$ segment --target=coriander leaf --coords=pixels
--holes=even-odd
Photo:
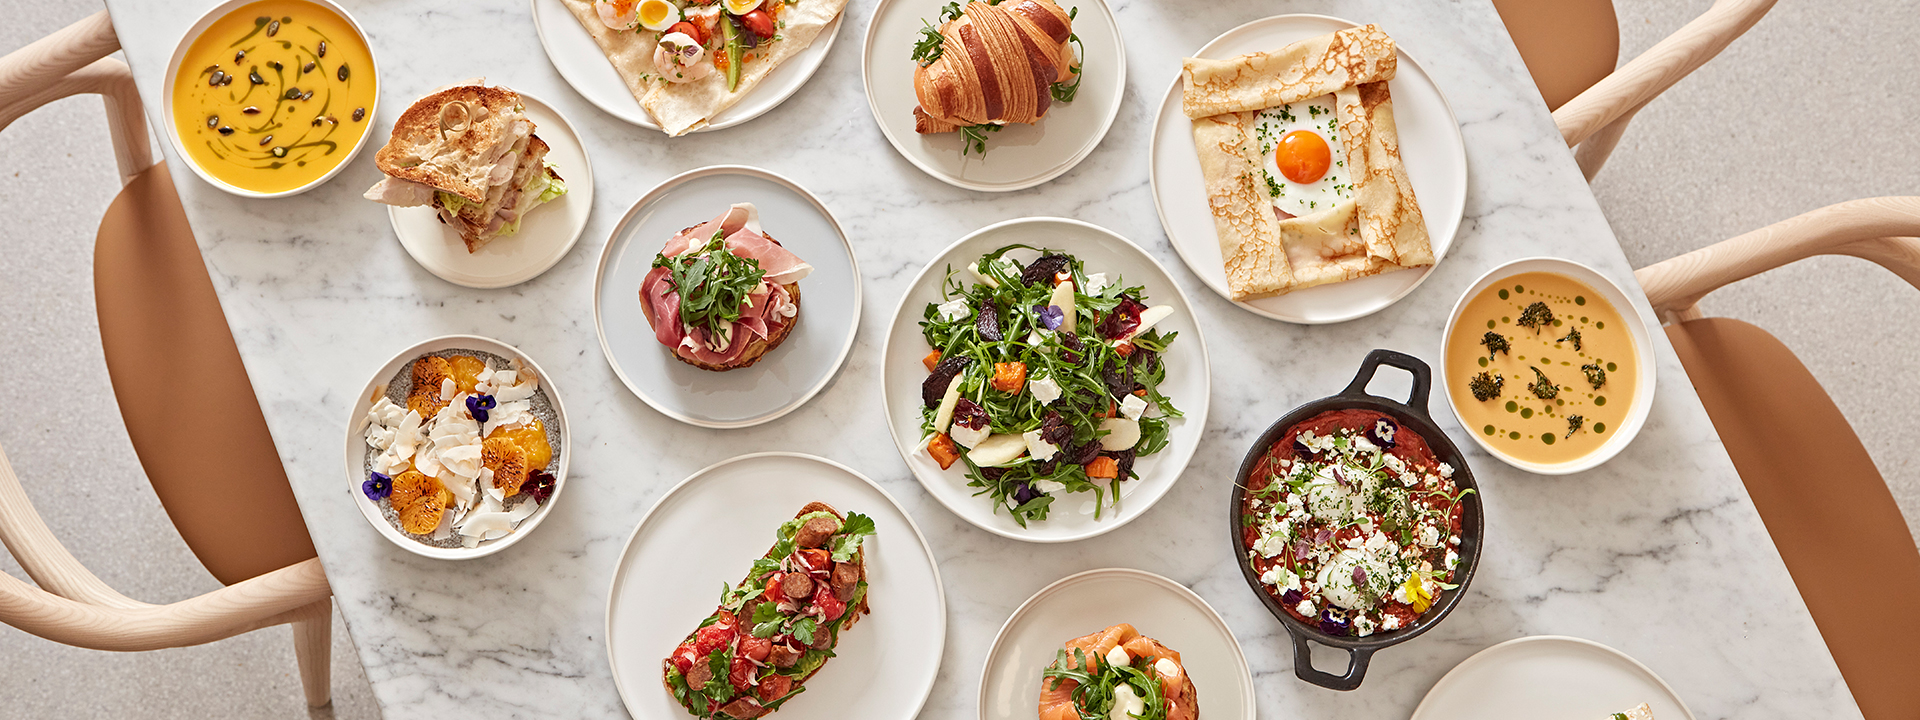
[[[812,645],[815,640],[815,632],[818,628],[818,621],[811,616],[802,618],[794,624],[791,633],[797,640],[806,645]]]
[[[858,552],[861,542],[867,537],[876,533],[875,524],[870,517],[857,513],[848,513],[839,534],[834,537],[831,559],[836,562],[847,562]]]

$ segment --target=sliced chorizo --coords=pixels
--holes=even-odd
[[[818,548],[825,544],[832,535],[839,530],[841,524],[838,519],[826,516],[817,516],[804,522],[795,533],[794,538],[795,545],[801,548]]]

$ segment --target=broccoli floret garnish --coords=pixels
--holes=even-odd
[[[1567,335],[1559,339],[1558,342],[1570,342],[1577,353],[1583,350],[1581,334],[1577,328],[1572,328]]]
[[[1489,331],[1484,334],[1480,344],[1488,348],[1489,353],[1488,360],[1492,361],[1497,353],[1508,353],[1510,349],[1510,343],[1507,338],[1493,331]]]
[[[1558,396],[1559,388],[1537,367],[1532,367],[1537,379],[1536,381],[1528,386],[1534,395],[1542,399],[1552,399]]]
[[[1525,308],[1515,324],[1532,329],[1537,332],[1543,328],[1551,326],[1554,320],[1554,315],[1551,309],[1546,303],[1537,301]]]
[[[1595,390],[1600,389],[1606,382],[1606,371],[1597,363],[1591,363],[1581,366],[1581,369],[1586,375],[1587,380]]]
[[[1470,388],[1477,400],[1486,401],[1498,397],[1504,385],[1504,378],[1486,371],[1482,371],[1470,381]]]
[[[1568,421],[1569,427],[1563,438],[1570,438],[1571,435],[1583,428],[1584,424],[1584,416],[1576,414],[1568,417]]]

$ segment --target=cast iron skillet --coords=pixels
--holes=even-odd
[[[1368,354],[1352,382],[1340,394],[1303,404],[1275,422],[1259,437],[1241,465],[1231,496],[1228,524],[1236,558],[1246,580],[1268,610],[1287,628],[1293,643],[1295,672],[1300,679],[1329,689],[1354,690],[1361,684],[1373,653],[1422,634],[1445,618],[1464,595],[1477,567],[1484,531],[1483,507],[1470,468],[1453,442],[1431,421],[1427,405],[1431,382],[1430,367],[1415,357],[1396,351],[1377,349]],[[1475,488],[1464,500],[1456,589],[1442,591],[1427,611],[1410,626],[1365,637],[1334,637],[1293,617],[1266,591],[1252,565],[1242,535],[1241,513],[1246,490],[1245,483],[1261,457],[1292,427],[1323,412],[1349,409],[1372,410],[1393,417],[1403,430],[1412,430],[1425,440],[1437,459],[1455,468],[1452,479],[1459,489]],[[1365,389],[1381,364],[1408,370],[1413,376],[1413,386],[1407,404],[1368,394]],[[1312,666],[1309,641],[1348,651],[1349,666],[1344,676],[1321,672]]]

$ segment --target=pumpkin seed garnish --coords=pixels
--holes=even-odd
[[[324,58],[327,50],[327,44],[325,41],[321,41],[317,47],[317,57]]]
[[[317,67],[315,62],[310,61],[304,65],[302,69],[302,73],[307,73],[311,72]]]
[[[224,136],[228,136],[233,134],[234,130],[231,126],[223,126],[218,129],[219,133]]]
[[[339,80],[344,81],[348,80],[350,73],[347,65],[342,64],[339,68],[336,74]]]
[[[272,135],[268,135],[258,142],[259,146],[264,146],[268,144],[272,141],[273,137]]]
[[[261,112],[259,108],[255,106],[248,106],[242,110],[243,113],[249,115],[256,115]]]
[[[266,35],[269,37],[275,36],[280,28],[280,22],[277,20],[270,22],[266,31]]]
[[[365,116],[365,110],[363,106],[362,108],[356,108],[352,114],[352,119],[356,122],[363,120]]]
[[[287,148],[283,147],[274,147],[271,152],[274,157],[279,158],[284,158],[287,153]]]

